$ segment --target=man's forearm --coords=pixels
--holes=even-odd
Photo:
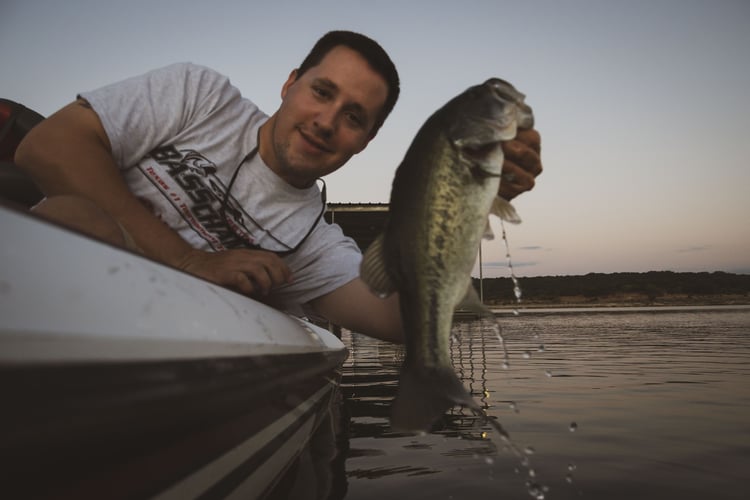
[[[399,305],[399,295],[395,293],[384,299],[375,296],[364,283],[361,279],[357,278],[345,285],[325,295],[313,300],[311,304],[318,312],[332,322],[350,330],[383,340],[396,343],[404,343],[404,336]]]
[[[16,156],[16,163],[30,174],[46,196],[73,195],[85,198],[93,202],[123,226],[147,256],[176,267],[180,267],[181,262],[192,249],[178,234],[158,219],[130,192],[121,175],[111,154],[109,142],[97,115],[80,101],[67,106],[31,130],[19,147]]]

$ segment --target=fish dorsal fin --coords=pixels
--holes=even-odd
[[[385,260],[383,250],[383,234],[380,234],[368,248],[363,257],[360,267],[360,277],[376,295],[384,298],[393,293],[396,289],[386,270]]]
[[[512,205],[506,200],[497,195],[492,204],[491,213],[502,219],[502,220],[513,224],[517,224],[521,223],[521,219]]]
[[[456,310],[459,310],[472,312],[482,317],[493,316],[493,314],[481,301],[474,287],[470,283],[463,298],[460,303],[456,306]]]

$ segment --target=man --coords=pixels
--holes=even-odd
[[[269,118],[231,86],[226,78],[208,69],[188,64],[173,65],[84,94],[33,129],[18,148],[16,162],[30,173],[48,198],[34,209],[38,214],[118,245],[127,246],[161,262],[291,311],[301,304],[338,325],[385,340],[402,341],[398,296],[381,299],[372,294],[358,277],[359,254],[353,241],[343,236],[339,228],[319,220],[324,206],[316,181],[344,165],[349,158],[365,149],[398,99],[399,79],[391,60],[375,41],[356,33],[339,31],[322,36],[298,69],[292,71],[281,90],[282,104]],[[508,200],[533,186],[535,176],[541,172],[538,134],[533,129],[504,145],[507,159],[503,170],[513,182],[503,182],[500,194]]]

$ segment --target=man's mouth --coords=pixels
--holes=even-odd
[[[306,132],[304,129],[298,128],[299,133],[306,142],[314,148],[322,152],[329,153],[333,152],[324,142],[320,140],[315,136]]]

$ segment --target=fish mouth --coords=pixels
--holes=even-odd
[[[505,101],[510,101],[519,104],[524,103],[525,95],[517,90],[507,81],[497,78],[490,78],[484,84],[496,95]]]
[[[529,129],[534,127],[534,118],[532,109],[525,102],[526,95],[519,91],[511,84],[499,78],[491,78],[483,84],[493,93],[495,97],[504,102],[511,102],[516,105],[517,112],[514,116],[519,128]]]

